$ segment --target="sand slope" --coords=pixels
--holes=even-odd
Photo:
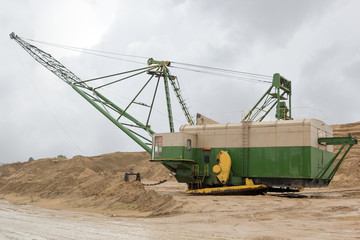
[[[45,199],[50,200],[61,199],[61,201],[53,201],[52,208],[90,208],[114,215],[118,214],[122,215],[127,214],[133,215],[132,211],[138,211],[146,215],[152,215],[165,214],[176,206],[176,201],[169,195],[161,195],[153,190],[147,191],[140,182],[132,182],[128,183],[123,181],[124,173],[128,171],[135,171],[141,172],[142,178],[146,181],[156,181],[169,178],[168,171],[162,165],[149,162],[150,155],[144,152],[132,153],[121,153],[117,152],[93,157],[76,156],[71,159],[59,159],[55,158],[43,159],[28,162],[11,164],[5,165],[0,168],[0,193],[7,194],[7,198],[19,203],[36,202],[40,202]]]
[[[332,187],[352,187],[359,186],[360,182],[360,143],[356,145],[354,145],[346,157],[335,175],[333,180],[330,185]],[[347,136],[350,132],[353,136],[357,136],[358,140],[360,140],[360,122],[353,123],[337,125],[332,126],[334,133],[334,137],[340,137]],[[340,146],[334,146],[334,154],[339,150]],[[345,152],[345,149],[342,151]]]
[[[157,187],[151,187],[147,189],[139,182],[126,183],[123,181],[124,173],[130,171],[141,172],[143,182],[149,183],[169,178],[169,171],[160,164],[149,162],[150,155],[145,152],[117,152],[93,157],[76,156],[71,159],[61,159],[55,158],[41,159],[28,162],[8,164],[0,167],[0,197],[7,199],[19,204],[30,204],[59,209],[71,209],[100,212],[112,215],[145,216],[167,214],[178,211],[180,203],[174,200],[172,196],[156,192]],[[346,187],[354,187],[360,183],[360,145],[356,145],[350,152],[338,171],[331,184],[331,188]],[[335,136],[346,136],[349,132],[360,138],[360,122],[333,126]],[[182,191],[185,189],[183,185],[179,185]]]

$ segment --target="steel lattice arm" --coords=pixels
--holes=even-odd
[[[170,131],[172,132],[174,131],[173,126],[173,120],[171,106],[170,98],[170,94],[168,84],[169,81],[175,93],[177,99],[179,103],[184,114],[188,124],[190,125],[194,125],[194,122],[191,115],[190,114],[187,106],[181,94],[180,89],[179,83],[174,80],[177,80],[177,77],[172,75],[171,74],[168,68],[171,64],[169,61],[157,61],[151,58],[148,61],[148,65],[150,66],[154,64],[161,67],[158,71],[150,71],[149,74],[164,78],[165,91],[167,100],[168,112]]]
[[[78,93],[106,117],[149,153],[153,152],[148,145],[152,144],[151,136],[154,132],[150,127],[149,122],[159,84],[160,78],[163,78],[166,96],[170,132],[174,132],[174,127],[170,97],[169,82],[172,86],[176,96],[180,104],[188,124],[193,125],[194,123],[182,96],[181,97],[180,88],[175,76],[171,75],[167,67],[171,63],[167,61],[156,61],[150,58],[148,61],[148,66],[142,68],[95,78],[83,81],[53,57],[49,54],[25,41],[14,33],[10,33],[10,38],[14,40],[38,62],[52,72],[62,80],[68,84]],[[124,110],[98,91],[102,88],[139,75],[141,74],[147,74],[152,75]],[[152,100],[151,105],[136,102],[137,98],[152,79],[157,79],[155,90]],[[149,108],[147,119],[145,124],[130,115],[127,111],[132,104],[138,104]],[[99,86],[93,87],[87,85],[91,82],[107,78],[117,77],[121,75],[120,79],[113,80]],[[123,117],[127,119],[128,123],[119,121]],[[144,130],[149,137],[144,135]]]
[[[125,126],[125,124],[121,123],[109,113],[111,111],[125,117],[129,120],[134,123],[134,126],[144,130],[151,135],[154,133],[149,126],[146,126],[119,107],[100,93],[89,86],[72,72],[63,65],[57,60],[49,54],[23,40],[12,32],[9,37],[14,40],[38,62],[52,72],[61,79],[72,87],[77,92],[99,111],[119,128],[124,132],[144,149],[151,154],[152,150],[148,145],[152,145],[150,140]]]
[[[273,78],[272,85],[243,119],[242,121],[256,121],[261,122],[276,105],[276,112],[275,116],[277,119],[290,120],[292,119],[291,114],[291,81],[286,79],[278,73],[274,73]],[[286,104],[287,101],[288,107]]]
[[[67,83],[71,84],[75,84],[76,83],[81,82],[80,78],[78,77],[72,72],[64,66],[58,61],[49,54],[23,40],[13,32],[10,34],[10,38],[14,40],[38,62],[56,75],[61,79]],[[86,84],[83,84],[84,87],[87,87]]]
[[[180,89],[179,83],[176,81],[174,81],[178,79],[174,76],[170,75],[170,74],[167,68],[167,72],[169,75],[169,79],[174,91],[179,103],[180,103],[182,110],[186,118],[189,125],[194,125],[194,123],[192,117],[189,112],[188,107],[187,107],[185,102],[181,94]]]

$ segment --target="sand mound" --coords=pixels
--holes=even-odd
[[[76,156],[71,159],[61,159],[55,158],[43,159],[22,163],[17,163],[5,165],[0,168],[0,192],[4,194],[16,194],[19,196],[31,196],[31,199],[37,198],[44,199],[63,199],[70,208],[98,208],[112,214],[119,210],[126,210],[147,212],[151,215],[164,214],[173,209],[176,203],[170,195],[159,194],[153,190],[149,191],[145,190],[142,184],[138,182],[132,182],[128,183],[123,181],[124,173],[130,171],[140,172],[143,179],[150,181],[156,181],[168,178],[169,171],[159,164],[148,162],[149,156],[146,152],[132,153],[121,153],[117,152],[93,157]]]
[[[352,187],[359,186],[360,182],[360,143],[354,146],[353,146],[336,173],[333,180],[330,185],[332,187]],[[332,126],[334,132],[334,136],[336,137],[347,136],[350,132],[353,136],[357,136],[360,141],[360,122],[356,122],[354,123],[345,124],[337,125]],[[334,146],[334,154],[339,150],[340,146]]]
[[[0,196],[12,200],[7,196],[27,197],[28,201],[20,200],[26,204],[43,201],[56,202],[55,208],[83,209],[90,211],[96,209],[101,212],[113,215],[124,215],[124,210],[127,214],[131,212],[142,212],[143,216],[167,214],[173,211],[178,205],[172,196],[158,193],[152,190],[148,192],[140,182],[123,182],[124,173],[132,171],[141,173],[142,179],[148,182],[154,182],[168,178],[169,171],[160,164],[148,162],[150,155],[144,152],[132,153],[123,153],[118,152],[92,157],[76,156],[71,159],[47,158],[21,163],[8,164],[0,167]],[[360,185],[360,145],[356,145],[352,149],[340,167],[332,182],[330,187],[352,187]],[[360,122],[332,126],[334,130],[334,136],[346,136],[349,132],[360,139]],[[336,146],[335,151],[340,148]]]

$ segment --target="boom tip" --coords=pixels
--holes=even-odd
[[[13,32],[9,34],[10,38],[13,39],[16,37],[15,33]]]

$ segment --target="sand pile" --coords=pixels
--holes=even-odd
[[[92,157],[76,156],[71,159],[52,158],[42,159],[21,163],[8,164],[0,167],[0,197],[14,201],[21,198],[17,203],[38,205],[61,209],[67,208],[74,209],[83,209],[87,211],[96,211],[113,215],[128,215],[135,216],[134,212],[140,213],[144,216],[164,214],[172,212],[178,207],[178,203],[170,195],[160,194],[152,190],[146,190],[140,182],[125,183],[123,179],[125,172],[140,172],[144,182],[156,182],[168,178],[169,171],[160,164],[149,162],[150,155],[144,152],[132,153],[122,153],[118,152]],[[360,185],[360,144],[353,147],[340,167],[331,184],[332,187],[352,187]],[[346,136],[349,132],[360,139],[360,122],[332,126],[334,130],[334,136]],[[335,151],[340,148],[336,146]]]
[[[333,180],[329,186],[336,187],[352,187],[359,186],[360,182],[360,143],[353,146],[336,173]],[[360,140],[360,122],[353,123],[337,125],[332,126],[334,133],[334,137],[340,137],[347,136],[350,132],[353,136],[357,136],[358,140]],[[334,154],[339,150],[340,146],[334,146]],[[343,152],[346,150],[344,148]]]
[[[124,210],[129,211],[137,211],[146,212],[146,215],[152,215],[165,214],[173,209],[176,205],[175,200],[169,195],[159,194],[153,190],[149,191],[145,190],[142,184],[138,182],[132,182],[128,183],[123,181],[124,173],[129,171],[140,172],[143,179],[150,181],[156,181],[169,178],[168,171],[162,165],[149,162],[150,157],[146,152],[132,153],[120,153],[118,152],[94,157],[75,156],[73,159],[61,159],[55,158],[43,159],[22,163],[17,163],[5,165],[0,168],[0,193],[5,194],[16,194],[16,196],[26,196],[31,197],[31,201],[49,199],[63,199],[60,203],[63,207],[76,208],[95,208],[111,214],[117,214]]]

